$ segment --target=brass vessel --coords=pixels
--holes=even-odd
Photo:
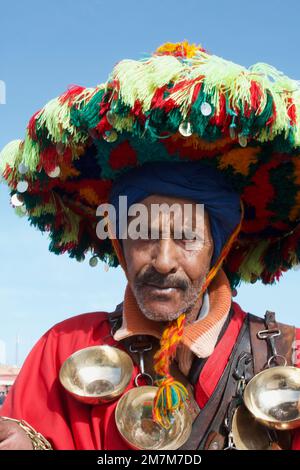
[[[132,376],[133,370],[133,363],[129,355],[125,352],[117,348],[106,345],[85,348],[75,352],[64,362],[60,369],[59,378],[62,385],[72,396],[81,402],[92,405],[107,403],[119,397],[124,391],[128,385]]]
[[[156,386],[142,386],[130,390],[122,396],[117,405],[115,412],[115,418],[118,429],[122,437],[131,448],[137,450],[176,450],[186,442],[190,435],[192,427],[192,420],[190,414],[185,406],[180,410],[174,413],[174,419],[170,429],[165,429],[153,420],[152,415],[153,402],[158,389]]]
[[[237,450],[270,450],[289,449],[291,444],[290,439],[291,438],[290,433],[280,431],[276,431],[269,429],[256,420],[254,417],[244,405],[240,405],[235,411],[233,417],[231,430],[233,443]]]
[[[264,370],[253,377],[247,385],[244,391],[244,403],[248,409],[256,419],[267,427],[279,430],[287,430],[296,428],[300,426],[300,369],[292,366],[276,366]]]

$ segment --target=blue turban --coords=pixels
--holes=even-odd
[[[211,265],[215,263],[226,242],[240,221],[241,215],[240,199],[238,194],[232,190],[220,172],[200,162],[152,162],[136,168],[118,178],[113,185],[109,199],[116,209],[116,225],[118,229],[119,196],[127,196],[127,205],[129,206],[140,201],[149,196],[155,194],[192,200],[193,202],[204,204],[204,208],[207,212],[209,217],[212,237],[214,242],[214,250]]]

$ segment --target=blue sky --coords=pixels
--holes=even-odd
[[[0,106],[0,149],[11,139],[23,138],[26,125],[31,115],[53,97],[61,93],[71,84],[93,86],[104,81],[114,64],[122,58],[138,58],[152,51],[161,43],[186,39],[201,44],[211,52],[247,66],[257,62],[269,62],[293,78],[300,79],[299,58],[300,41],[299,28],[300,4],[299,0],[268,0],[262,1],[212,0],[208,1],[132,0],[110,2],[99,0],[54,0],[50,2],[33,0],[2,0],[0,14],[0,79],[5,81],[7,89],[7,103]],[[7,188],[2,184],[0,188],[0,253],[1,259],[0,282],[0,338],[6,342],[8,362],[15,362],[15,337],[20,335],[19,358],[20,362],[40,336],[55,323],[65,318],[84,312],[112,309],[122,299],[125,281],[120,269],[105,272],[102,264],[92,269],[87,263],[78,263],[65,256],[56,256],[48,252],[47,236],[42,236],[23,219],[17,218],[10,206]],[[277,286],[246,285],[239,288],[237,300],[245,310],[260,315],[267,309],[277,311],[279,320],[299,324],[298,302],[300,271],[293,271],[286,274]]]

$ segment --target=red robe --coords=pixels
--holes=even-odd
[[[102,344],[118,346],[117,342],[110,336],[110,326],[105,312],[95,312],[81,315],[68,319],[51,328],[37,343],[27,358],[18,377],[7,398],[1,411],[2,416],[25,420],[50,441],[54,449],[81,450],[116,450],[129,449],[119,434],[115,423],[114,414],[117,401],[104,405],[91,406],[79,403],[63,389],[58,378],[60,368],[63,362],[74,352],[85,347]],[[234,309],[234,314],[226,331],[206,363],[195,387],[195,397],[200,407],[204,406],[212,393],[225,367],[242,325],[245,314],[237,303],[233,303]],[[293,449],[300,449],[300,429],[294,432]],[[135,366],[134,373],[128,389],[133,387],[133,380],[139,369]],[[300,340],[300,330],[298,329],[296,338]]]

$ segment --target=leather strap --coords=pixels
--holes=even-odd
[[[275,317],[275,312],[267,311],[265,315],[265,320],[249,313],[250,321],[250,336],[252,349],[253,353],[254,375],[260,372],[267,366],[267,362],[272,353],[266,340],[259,339],[258,332],[262,330],[279,330],[281,334],[275,338],[277,353],[285,357],[287,361],[287,365],[293,365],[292,356],[293,358],[293,343],[295,339],[295,327],[276,322]]]
[[[119,304],[118,304],[113,312],[110,312],[108,315],[108,320],[110,324],[111,328],[112,334],[120,327],[121,327],[122,316],[123,308],[123,302]]]

